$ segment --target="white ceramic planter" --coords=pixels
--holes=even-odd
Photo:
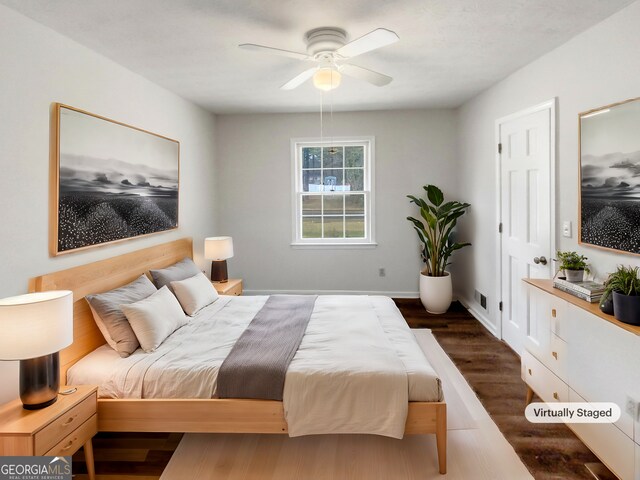
[[[441,314],[447,311],[452,301],[452,285],[451,276],[448,271],[444,277],[433,277],[425,275],[421,271],[420,278],[420,299],[427,312],[434,314]]]

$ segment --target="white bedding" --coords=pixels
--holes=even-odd
[[[439,401],[443,399],[440,382],[394,303],[388,297],[366,296],[319,296],[302,342],[286,374],[283,403],[290,436],[326,433],[367,433],[402,438],[409,401]],[[200,311],[189,323],[176,331],[153,353],[145,353],[139,349],[126,359],[105,344],[74,365],[68,372],[68,384],[98,384],[100,398],[214,398],[218,369],[235,342],[267,299],[263,296],[222,297],[216,302]]]

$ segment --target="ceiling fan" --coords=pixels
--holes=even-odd
[[[238,46],[242,49],[274,54],[316,63],[316,65],[304,71],[280,87],[284,90],[292,90],[313,77],[314,85],[318,88],[326,91],[334,89],[340,84],[341,73],[367,82],[377,86],[384,86],[392,82],[392,77],[350,63],[350,59],[357,56],[397,42],[399,38],[395,32],[382,28],[374,30],[348,43],[346,42],[347,36],[345,30],[335,27],[322,27],[308,31],[305,35],[305,40],[307,44],[307,54],[254,44],[242,44]]]

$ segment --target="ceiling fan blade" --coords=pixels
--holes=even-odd
[[[301,73],[280,87],[283,90],[291,90],[297,87],[313,76],[317,69],[315,66]]]
[[[336,53],[345,58],[351,58],[376,49],[389,45],[398,41],[399,39],[398,35],[394,32],[383,28],[379,28],[366,34],[358,39],[354,40],[338,49]]]
[[[343,64],[339,69],[340,72],[344,74],[370,83],[380,87],[388,84],[394,79],[391,77],[359,66],[348,64]]]
[[[247,50],[260,52],[273,54],[302,60],[306,60],[310,59],[309,55],[301,53],[270,47],[254,44],[242,44],[238,47]]]

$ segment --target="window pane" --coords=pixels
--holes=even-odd
[[[302,168],[320,168],[321,164],[321,154],[320,147],[306,147],[302,149]]]
[[[343,204],[344,195],[324,195],[324,215],[341,215],[344,213]]]
[[[345,214],[359,214],[364,215],[364,194],[360,194],[358,195],[346,195],[345,202]]]
[[[346,238],[365,238],[365,233],[364,235],[365,230],[364,226],[365,224],[364,220],[364,216],[356,216],[352,217],[345,217]]]
[[[322,195],[302,195],[302,215],[321,215],[321,209]]]
[[[360,146],[346,146],[345,149],[345,167],[364,167],[364,147]]]
[[[302,217],[302,238],[321,238],[322,232],[322,217]]]
[[[323,150],[323,158],[324,168],[343,168],[343,147],[325,147]]]
[[[344,238],[343,220],[343,216],[330,217],[332,216],[323,216],[324,222],[324,238]]]
[[[345,185],[349,186],[350,188],[344,190],[357,191],[364,191],[364,169],[358,168],[356,169],[349,169],[345,170]]]
[[[303,170],[302,174],[303,182],[303,191],[308,192],[316,192],[321,191],[321,170]]]
[[[343,174],[344,170],[340,169],[332,169],[330,170],[323,170],[324,177],[323,179],[324,191],[344,191],[343,182]]]

